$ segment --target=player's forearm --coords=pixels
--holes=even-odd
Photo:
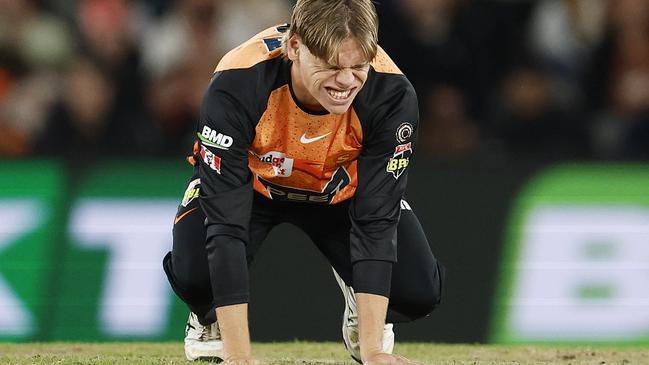
[[[208,240],[206,246],[212,292],[214,304],[218,307],[249,302],[249,283],[245,244],[240,240],[230,236],[223,235],[213,237]]]
[[[382,344],[383,330],[385,322],[392,271],[392,262],[373,260],[357,261],[353,267],[353,279],[358,309],[359,319],[359,330],[361,357],[363,361],[372,358],[376,354],[382,352]]]
[[[357,293],[356,296],[359,320],[359,335],[361,356],[361,360],[365,361],[382,352],[382,339],[388,303],[388,298],[380,295],[361,293]]]
[[[206,247],[208,255],[208,259],[214,302],[217,306],[216,315],[224,346],[224,359],[227,364],[248,364],[251,359],[251,350],[247,316],[249,295],[248,274],[244,242],[231,236],[215,236],[208,240]]]
[[[227,362],[236,363],[248,361],[252,358],[249,332],[248,325],[248,303],[218,307],[216,309],[216,315],[223,342],[224,350],[224,360]]]

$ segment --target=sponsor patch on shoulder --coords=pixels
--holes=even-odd
[[[400,155],[405,153],[406,152],[412,152],[412,144],[411,142],[407,142],[409,143],[398,145],[395,148],[394,156]]]
[[[396,138],[399,143],[404,143],[409,140],[413,133],[414,129],[412,124],[408,122],[404,122],[397,127],[396,134]]]
[[[216,155],[205,147],[201,145],[200,155],[204,163],[219,174],[221,174],[221,157]]]
[[[408,141],[408,143],[397,145],[394,152],[393,157],[389,159],[386,169],[387,172],[392,173],[395,179],[398,179],[408,166],[409,164],[409,158],[412,153],[412,143]]]
[[[201,143],[207,146],[227,150],[231,147],[233,143],[233,139],[232,137],[216,131],[212,129],[208,126],[204,126],[202,132],[200,133],[197,132],[197,136],[201,141]]]

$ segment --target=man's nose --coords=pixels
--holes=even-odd
[[[340,70],[339,70],[336,75],[335,80],[338,85],[344,88],[348,87],[352,85],[355,79],[352,70],[349,68],[344,68]]]

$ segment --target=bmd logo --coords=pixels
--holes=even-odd
[[[207,126],[204,126],[201,134],[196,133],[203,144],[210,147],[214,147],[227,150],[233,143],[232,137],[225,135],[214,130]]]

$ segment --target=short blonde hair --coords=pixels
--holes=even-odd
[[[378,32],[378,18],[375,7],[371,0],[298,0],[293,10],[290,27],[289,36],[297,35],[301,38],[303,43],[313,55],[330,63],[334,63],[338,49],[344,40],[350,36],[357,40],[367,61],[371,62],[377,54]]]

